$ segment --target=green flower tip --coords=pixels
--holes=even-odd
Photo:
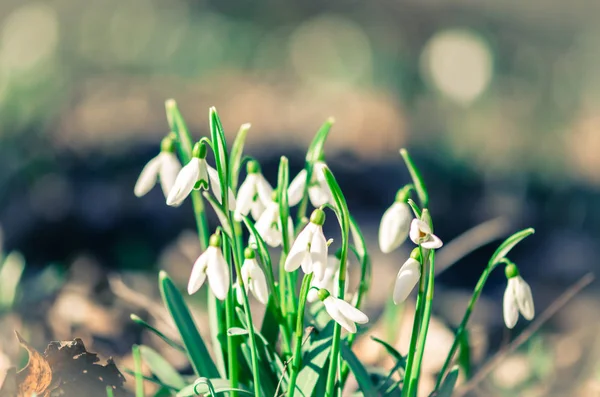
[[[167,272],[163,270],[159,271],[159,282],[161,282],[168,279],[169,278]]]
[[[166,136],[161,142],[161,150],[162,152],[166,152],[173,153],[175,150],[175,140],[170,136]]]
[[[505,274],[507,279],[513,278],[519,276],[519,271],[517,267],[514,263],[511,262],[507,264],[505,268]]]
[[[261,168],[258,162],[254,160],[249,160],[246,167],[248,175],[249,174],[254,174],[259,173],[261,172]]]
[[[413,188],[413,184],[409,184],[407,185],[406,185],[402,188],[398,190],[397,195],[396,193],[395,201],[401,203],[407,203],[410,196],[410,192]]]
[[[135,322],[140,322],[141,320],[141,318],[135,314],[130,314],[130,319]]]
[[[431,227],[429,228],[433,228],[432,219],[430,213],[427,208],[424,208],[422,211],[421,216],[421,220],[428,224]]]
[[[220,235],[215,233],[216,234],[211,235],[211,236],[209,240],[209,246],[214,247],[220,248],[221,246],[221,237]]]
[[[252,248],[248,247],[247,247],[244,252],[244,255],[245,259],[254,259],[255,257],[255,252]]]
[[[272,201],[277,202],[278,202],[278,191],[276,190],[275,189],[272,193],[271,197]]]
[[[326,216],[324,211],[320,209],[315,209],[312,213],[310,218],[310,222],[317,225],[321,226],[324,224]]]
[[[420,249],[421,248],[417,247],[413,249],[410,255],[410,258],[414,259],[420,262],[421,260],[421,254]]]
[[[330,292],[328,290],[324,289],[319,289],[318,294],[317,294],[319,299],[322,301],[323,301],[330,296]]]
[[[206,144],[204,142],[200,141],[195,144],[193,148],[192,155],[194,157],[202,159],[206,158],[207,152]]]
[[[173,109],[177,107],[176,101],[174,99],[170,98],[165,101],[165,106],[167,110]]]

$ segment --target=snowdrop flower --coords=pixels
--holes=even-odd
[[[412,220],[409,234],[411,239],[414,243],[423,247],[427,249],[436,249],[442,247],[443,243],[437,236],[433,234],[431,229],[427,222],[416,218]]]
[[[207,149],[204,142],[197,142],[194,147],[191,160],[181,170],[178,174],[174,184],[167,198],[167,204],[171,206],[179,206],[192,191],[194,189],[204,188],[204,190],[208,189],[209,184],[218,202],[221,203],[222,193],[218,173],[214,168],[207,164],[206,159]],[[236,204],[233,192],[229,189],[228,205],[231,210],[235,209]]]
[[[325,289],[320,289],[318,292],[318,297],[323,303],[326,309],[327,313],[331,316],[333,320],[340,324],[346,330],[351,333],[356,333],[357,331],[356,323],[360,324],[364,324],[368,322],[368,318],[364,313],[347,302],[341,299],[336,298],[330,295],[329,291]]]
[[[247,163],[247,176],[243,183],[239,187],[235,212],[234,214],[236,221],[242,221],[242,215],[246,217],[250,211],[253,217],[256,221],[265,210],[267,204],[271,201],[271,197],[273,193],[273,189],[269,183],[262,174],[258,162],[252,160]]]
[[[508,281],[503,300],[503,315],[506,326],[511,329],[516,325],[519,312],[528,320],[533,320],[535,313],[534,304],[531,290],[528,284],[519,274],[517,267],[513,263],[509,263],[505,269],[506,276]]]
[[[169,193],[173,186],[177,175],[181,169],[181,165],[175,154],[175,142],[171,137],[165,137],[161,143],[161,152],[155,157],[148,162],[141,172],[134,188],[134,193],[137,197],[141,197],[148,193],[155,185],[159,180],[165,198],[168,197]]]
[[[276,192],[273,192],[272,200],[267,204],[266,208],[258,220],[255,225],[256,230],[267,244],[273,247],[276,247],[282,244],[281,222],[280,220],[279,205],[277,201],[275,201]],[[293,237],[293,222],[290,216],[288,218],[288,234],[290,242]],[[254,245],[255,243],[254,236],[250,236],[249,245]]]
[[[327,264],[327,254],[328,250],[327,241],[323,233],[322,226],[325,220],[325,214],[323,210],[319,209],[315,209],[311,215],[309,224],[299,233],[286,259],[285,266],[285,270],[289,272],[296,271],[301,265],[303,270],[306,274],[314,272],[315,279],[319,281],[324,278]]]
[[[415,248],[411,254],[410,258],[404,263],[397,274],[393,294],[393,300],[396,305],[405,301],[419,281],[421,274],[421,266],[419,261],[417,259],[420,257],[419,248]]]
[[[188,294],[192,295],[199,290],[208,276],[209,286],[216,297],[221,300],[225,300],[228,293],[230,284],[229,267],[222,254],[221,249],[221,236],[214,234],[210,237],[209,246],[205,252],[201,254],[194,264],[188,284]]]
[[[254,250],[250,248],[246,248],[244,255],[245,255],[245,259],[241,269],[241,276],[246,293],[250,290],[257,300],[266,305],[269,299],[269,292],[265,275],[263,271],[258,264],[256,259]],[[238,302],[240,302],[240,298],[244,299],[241,295],[241,287],[238,294]]]
[[[333,197],[323,173],[323,169],[327,165],[322,161],[318,161],[314,164],[311,176],[311,180],[309,184],[308,191],[309,197],[311,202],[314,207],[319,207],[327,203],[334,203]],[[302,199],[306,183],[307,172],[304,168],[290,183],[288,190],[289,203],[290,207],[297,205]]]
[[[408,195],[408,189],[405,188],[398,191],[395,202],[386,210],[382,217],[379,230],[379,244],[380,248],[383,253],[390,253],[404,243],[409,233],[411,221],[413,214],[411,208],[406,202]]]
[[[321,280],[313,279],[311,283],[311,288],[308,293],[307,298],[307,302],[315,302],[318,298],[318,289],[326,289],[333,292],[333,294],[337,297],[339,289],[339,279],[340,259],[333,255],[329,255],[327,259],[327,265],[325,270],[323,279]],[[349,276],[348,268],[349,268],[347,263],[346,270],[346,280],[348,280]],[[346,281],[344,295],[347,296],[348,284]]]

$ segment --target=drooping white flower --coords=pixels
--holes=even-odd
[[[292,272],[301,266],[305,274],[314,272],[314,276],[316,280],[321,281],[325,275],[325,271],[327,266],[327,254],[328,250],[327,241],[323,233],[322,227],[325,220],[325,212],[319,209],[315,209],[311,215],[309,224],[299,233],[286,259],[285,266],[285,271]]]
[[[173,187],[168,195],[166,203],[171,206],[180,206],[198,183],[201,187],[205,189],[208,187],[208,164],[204,158],[193,157],[188,164],[185,165],[178,174]]]
[[[209,165],[208,165],[207,169],[210,182],[210,187],[214,195],[220,204],[222,201],[222,191],[218,173],[218,171]],[[234,211],[236,207],[236,203],[235,196],[230,187],[228,190],[228,204],[229,210]]]
[[[260,167],[258,163],[252,160],[247,163],[247,176],[243,183],[239,187],[236,206],[236,210],[234,216],[237,221],[242,221],[242,216],[246,216],[251,212],[254,219],[258,220],[265,208],[265,205],[270,202],[273,193],[273,189],[269,183],[264,177],[260,171]]]
[[[443,244],[441,240],[437,236],[433,234],[431,228],[425,221],[416,218],[412,220],[409,234],[411,239],[414,243],[423,247],[427,249],[436,249],[441,248]]]
[[[525,319],[530,320],[534,319],[535,311],[531,289],[527,282],[519,275],[518,270],[514,264],[509,264],[506,268],[506,273],[508,280],[506,289],[504,294],[503,305],[503,315],[506,326],[511,329],[517,324],[519,311]]]
[[[418,261],[411,256],[401,267],[397,275],[393,293],[393,300],[395,304],[398,304],[404,302],[419,281],[421,275],[420,264]]]
[[[413,215],[409,205],[402,201],[396,201],[383,214],[379,230],[379,242],[380,248],[383,253],[390,253],[404,243],[404,242],[408,236]]]
[[[175,182],[177,176],[181,168],[181,164],[174,153],[175,147],[173,140],[167,137],[161,142],[161,152],[147,163],[141,172],[134,188],[134,193],[137,197],[141,197],[148,193],[155,185],[158,180],[166,199]]]
[[[282,244],[282,235],[281,230],[282,228],[280,219],[279,204],[272,200],[266,207],[266,208],[256,223],[255,227],[257,231],[263,239],[269,246],[276,247]],[[290,241],[293,237],[293,222],[290,216],[288,218],[288,237]],[[249,245],[253,245],[256,243],[252,235],[249,240]]]
[[[241,269],[241,276],[246,292],[251,291],[258,301],[265,305],[268,303],[269,297],[269,292],[264,272],[258,264],[255,255],[254,250],[247,248],[245,251],[245,259]]]
[[[331,316],[333,320],[340,324],[346,330],[351,333],[356,333],[357,331],[356,323],[360,324],[364,324],[368,322],[368,318],[364,313],[347,302],[341,299],[336,298],[330,295],[329,291],[322,289],[318,293],[318,297],[323,303],[326,309],[327,313]]]
[[[308,192],[311,203],[314,207],[319,207],[327,203],[333,204],[334,200],[330,189],[323,173],[323,168],[327,166],[324,162],[319,161],[314,164],[309,185]],[[304,168],[290,183],[288,190],[288,203],[290,207],[297,205],[302,199],[306,183],[307,172]]]
[[[333,292],[334,296],[338,296],[339,286],[339,279],[340,259],[333,255],[329,255],[327,259],[327,265],[325,270],[323,279],[318,281],[315,277],[311,282],[311,287],[306,298],[308,302],[315,302],[318,298],[318,289],[325,289]],[[344,296],[347,296],[348,286],[348,281],[345,284]],[[346,275],[345,279],[349,280],[348,262],[346,268]]]
[[[189,281],[187,290],[190,295],[198,291],[208,277],[209,286],[216,297],[221,300],[225,300],[229,291],[230,283],[230,278],[229,267],[222,254],[221,249],[221,237],[215,234],[210,237],[209,246],[205,252],[201,254],[194,264]]]

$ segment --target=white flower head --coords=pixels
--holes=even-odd
[[[396,279],[393,294],[393,300],[395,304],[398,304],[405,301],[419,281],[421,274],[421,263],[414,258],[412,253],[411,257],[403,264],[398,273]],[[417,253],[420,248],[416,248]]]
[[[324,176],[323,170],[327,165],[322,161],[317,161],[314,165],[312,171],[311,178],[308,189],[309,197],[312,205],[317,208],[327,203],[334,204],[333,196]],[[289,198],[288,202],[291,207],[297,205],[302,199],[306,185],[307,172],[304,168],[290,183],[288,190],[288,194]]]
[[[201,254],[194,264],[189,281],[187,291],[191,295],[198,291],[208,276],[209,286],[216,297],[221,300],[225,300],[229,291],[230,279],[229,267],[222,254],[221,249],[221,237],[215,233],[209,240],[209,246],[205,252]]]
[[[531,289],[527,282],[520,276],[517,267],[511,263],[506,266],[505,270],[508,281],[503,300],[503,315],[506,326],[511,329],[517,324],[519,311],[525,319],[530,320],[534,318],[535,312],[533,299]]]
[[[334,296],[338,296],[339,286],[339,278],[340,260],[337,256],[329,255],[327,259],[327,265],[325,270],[323,279],[318,281],[315,277],[311,282],[311,287],[306,298],[308,302],[315,302],[318,298],[318,290],[322,288],[333,292]],[[345,283],[344,297],[346,297],[348,289],[348,282]],[[347,262],[346,271],[346,275],[345,280],[349,279],[348,263]]]
[[[340,324],[346,330],[351,333],[356,333],[357,331],[356,323],[360,324],[364,324],[369,321],[367,316],[361,311],[344,300],[333,297],[326,289],[319,289],[318,296],[323,303],[326,309],[327,313],[331,316],[333,320]]]
[[[166,136],[161,143],[161,152],[147,163],[141,172],[134,188],[134,193],[137,197],[141,197],[148,193],[155,185],[158,180],[160,184],[165,198],[167,198],[171,189],[175,183],[176,177],[181,169],[181,165],[175,154],[175,144],[172,138]]]
[[[405,200],[408,193],[406,189],[401,189],[396,196],[396,200],[385,212],[382,217],[379,230],[379,242],[380,248],[383,253],[390,253],[404,243],[408,236],[413,215],[412,210]]]
[[[257,231],[263,239],[269,246],[276,247],[282,244],[282,235],[281,231],[282,227],[280,217],[279,205],[276,201],[271,200],[258,220],[255,225]],[[288,218],[288,238],[290,242],[293,237],[293,222],[290,216]],[[249,240],[249,245],[254,245],[256,242],[253,235]],[[273,192],[274,197],[277,192]]]
[[[246,248],[245,253],[245,259],[241,269],[241,276],[246,293],[250,290],[257,300],[266,305],[269,299],[269,292],[264,272],[258,264],[256,259],[254,250],[250,248]]]
[[[441,248],[443,244],[440,238],[433,234],[431,229],[427,222],[416,218],[412,220],[409,234],[411,239],[414,243],[423,247],[427,249],[436,249]]]
[[[260,216],[270,201],[273,193],[273,189],[269,183],[261,173],[259,164],[256,161],[252,160],[247,163],[247,176],[243,183],[239,187],[236,205],[236,209],[234,214],[236,221],[242,221],[242,216],[247,216],[249,212],[256,221]]]
[[[314,272],[315,280],[320,281],[324,279],[327,263],[327,254],[328,250],[327,241],[323,233],[322,227],[325,220],[325,214],[323,210],[319,209],[315,209],[311,215],[309,224],[299,233],[286,259],[285,266],[285,271],[292,272],[301,266],[305,274]]]

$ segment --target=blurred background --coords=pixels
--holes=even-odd
[[[499,1],[495,2],[390,0],[329,2],[104,0],[100,2],[3,0],[0,4],[0,216],[5,252],[20,251],[24,286],[5,312],[0,338],[0,371],[16,352],[11,329],[42,323],[28,334],[41,349],[48,340],[81,337],[101,354],[123,356],[143,335],[127,318],[141,304],[122,298],[124,286],[156,298],[156,269],[168,268],[183,285],[198,251],[190,202],[178,209],[168,208],[159,189],[138,200],[132,190],[143,164],[158,153],[160,139],[169,131],[163,107],[166,98],[175,98],[196,139],[208,134],[208,108],[216,105],[230,143],[241,123],[252,123],[245,152],[261,161],[264,174],[274,184],[280,155],[289,156],[292,175],[301,169],[307,144],[328,116],[337,119],[326,147],[327,159],[347,195],[349,205],[370,239],[378,288],[373,288],[367,307],[377,318],[384,310],[390,280],[408,253],[408,247],[383,257],[375,240],[380,217],[409,178],[397,150],[407,146],[428,183],[437,234],[446,242],[483,223],[482,240],[500,240],[518,229],[533,226],[537,233],[514,251],[513,258],[534,290],[538,313],[586,272],[599,270],[600,246],[600,98],[600,1]],[[555,365],[532,365],[528,351],[510,357],[525,376],[506,391],[491,377],[481,394],[515,395],[598,395],[600,366],[588,357],[598,350],[595,338],[600,326],[596,284],[547,324],[536,348],[554,359]],[[447,331],[459,321],[468,297],[497,242],[468,254],[440,277],[439,325]],[[472,323],[484,338],[480,363],[512,336],[502,328],[501,301],[505,280],[500,270],[492,278]],[[445,258],[448,266],[467,253],[450,245]]]

